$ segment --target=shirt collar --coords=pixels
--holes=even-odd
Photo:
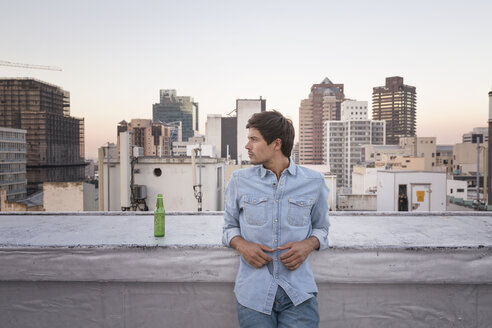
[[[297,165],[292,161],[294,160],[289,159],[289,163],[290,162],[288,167],[287,170],[291,175],[296,175],[297,169]],[[258,165],[260,168],[260,177],[263,178],[264,178],[269,170],[265,169],[263,165]]]

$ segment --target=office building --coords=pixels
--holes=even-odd
[[[488,141],[488,136],[489,132],[488,131],[488,127],[475,127],[477,128],[473,128],[473,131],[466,133],[462,135],[462,143],[477,143],[478,140],[479,142],[480,143],[487,143]]]
[[[345,98],[344,93],[344,84],[333,84],[327,77],[319,84],[314,84],[311,89],[308,99],[302,100],[299,110],[299,164],[324,164],[324,159],[323,155],[324,147],[323,124],[327,121],[333,121],[340,120],[341,116],[341,104]]]
[[[15,78],[11,79],[0,79],[0,126],[5,127],[26,130],[26,145],[27,167],[28,193],[41,190],[43,182],[57,182],[80,181],[84,179],[85,162],[84,157],[84,119],[70,116],[70,106],[69,93],[61,88],[38,80],[26,78]]]
[[[357,101],[347,100],[342,103],[341,108],[342,121],[327,121],[324,123],[325,146],[325,163],[329,164],[332,173],[337,174],[337,185],[340,187],[351,188],[352,172],[353,166],[361,162],[361,146],[367,144],[385,144],[385,121],[380,121],[368,120],[366,101]]]
[[[171,156],[171,128],[166,126],[160,122],[153,122],[149,119],[132,119],[129,124],[124,120],[119,123],[117,130],[117,144],[119,149],[120,138],[119,137],[121,132],[130,132],[130,154],[132,154],[134,147],[139,147],[143,148],[143,156],[148,156],[167,157]]]
[[[0,188],[6,190],[6,200],[11,201],[23,199],[27,196],[26,157],[26,130],[7,128],[0,127]]]
[[[373,88],[373,120],[382,120],[386,121],[386,144],[399,144],[400,137],[411,137],[416,135],[416,87],[403,84],[403,77],[386,77],[386,85]]]
[[[182,122],[182,141],[188,141],[189,138],[194,136],[196,130],[198,132],[198,121],[199,107],[197,102],[194,102],[193,98],[188,96],[177,96],[176,90],[169,90],[160,90],[160,102],[153,105],[153,121],[156,122],[160,121],[160,122],[168,124],[176,124],[176,122]]]

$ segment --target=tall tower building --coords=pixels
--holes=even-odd
[[[380,121],[368,120],[367,107],[367,101],[359,101],[347,100],[342,103],[341,116],[341,120],[337,121],[334,120],[326,121],[324,125],[326,139],[325,146],[325,163],[330,165],[330,170],[337,175],[337,186],[342,187],[351,188],[352,184],[352,175],[353,167],[361,161],[361,145],[370,144],[374,144],[385,145],[385,121]]]
[[[153,121],[155,122],[159,121],[165,123],[182,122],[182,141],[188,141],[189,138],[194,136],[196,130],[198,132],[198,116],[199,110],[198,103],[193,101],[193,98],[188,96],[177,96],[176,90],[160,90],[160,102],[153,105]]]
[[[319,84],[315,84],[311,87],[311,91],[308,98],[301,101],[299,112],[299,164],[324,164],[324,158],[323,154],[324,148],[323,126],[324,122],[331,120],[340,120],[341,116],[341,104],[345,98],[344,93],[344,84],[333,84],[327,77]]]
[[[13,79],[0,79],[0,126],[10,128],[26,130],[26,144],[28,193],[40,190],[43,182],[56,182],[79,181],[83,180],[85,171],[84,148],[84,119],[70,116],[70,108],[69,93],[59,87],[34,79],[17,78]]]
[[[373,120],[386,120],[386,140],[387,144],[399,144],[400,137],[412,137],[416,135],[416,87],[405,85],[402,77],[395,76],[386,78],[386,85],[373,88]]]

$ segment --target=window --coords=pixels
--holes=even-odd
[[[457,188],[457,192],[464,192],[464,189],[462,188]]]

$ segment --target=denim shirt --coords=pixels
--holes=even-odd
[[[279,180],[274,173],[260,165],[235,171],[231,177],[226,190],[226,201],[222,242],[228,247],[232,238],[239,235],[247,241],[262,244],[276,251],[267,253],[273,260],[259,269],[252,266],[241,256],[239,269],[236,278],[234,291],[238,302],[245,307],[270,315],[278,286],[282,287],[290,298],[294,305],[298,305],[311,297],[318,291],[308,257],[296,270],[288,270],[278,257],[289,249],[281,251],[276,248],[290,242],[301,241],[313,236],[317,237],[321,249],[326,248],[329,225],[328,212],[329,212],[328,197],[329,191],[321,173],[299,166],[291,161],[289,167],[283,171]]]

